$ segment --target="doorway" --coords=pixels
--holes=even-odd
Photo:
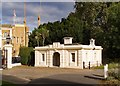
[[[56,51],[53,55],[53,66],[58,66],[59,68],[60,64],[60,54],[57,52]]]

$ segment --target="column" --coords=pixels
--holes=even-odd
[[[59,54],[60,54],[60,67],[64,67],[64,59],[65,61],[64,56],[64,50],[61,50]]]
[[[48,58],[49,62],[48,60],[49,66],[49,67],[53,67],[53,55],[54,53],[51,49],[49,52],[49,57]]]
[[[12,28],[10,31],[10,38],[12,38]]]
[[[12,47],[14,47],[10,44],[5,44],[7,45],[4,45],[5,50],[7,50],[7,68],[12,68]]]
[[[35,66],[39,66],[39,53],[36,49],[35,52]]]
[[[103,49],[99,50],[99,56],[100,54],[99,58],[99,62],[98,60],[99,64],[98,62],[99,66],[102,64],[102,50]]]
[[[82,60],[83,56],[83,51],[82,50],[78,50],[78,65],[82,70],[83,68],[83,64]]]

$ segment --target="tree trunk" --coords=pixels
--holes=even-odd
[[[39,45],[39,38],[37,41],[38,47]]]
[[[45,38],[44,36],[43,39],[43,45],[44,47]]]

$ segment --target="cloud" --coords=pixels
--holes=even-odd
[[[37,2],[26,2],[26,11],[27,21],[27,25],[30,25],[30,30],[31,30],[35,29],[32,27],[37,27],[37,18],[40,13],[41,21],[42,25],[44,23],[57,21],[64,17],[65,18],[67,17],[70,12],[74,11],[73,8],[74,3],[72,2],[58,2],[60,3],[56,2],[41,2],[43,3]],[[16,11],[16,22],[19,23],[23,23],[24,15],[24,2],[2,2],[2,18],[3,22],[1,23],[8,23],[13,24],[13,9],[17,10]]]
[[[3,2],[75,2],[75,0],[0,0]],[[79,1],[80,0],[78,0],[78,1]]]
[[[2,12],[2,5],[0,1],[0,22],[1,24]]]

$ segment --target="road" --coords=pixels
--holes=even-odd
[[[85,70],[80,69],[76,69],[60,68],[49,68],[37,67],[33,67],[22,66],[18,67],[15,67],[11,69],[6,69],[2,71],[2,78],[3,80],[11,82],[17,84],[31,85],[32,84],[75,84],[84,85],[88,86],[88,85],[92,86],[93,85],[97,85],[101,84],[101,83],[104,78],[103,77],[103,70],[101,69],[83,69]]]

